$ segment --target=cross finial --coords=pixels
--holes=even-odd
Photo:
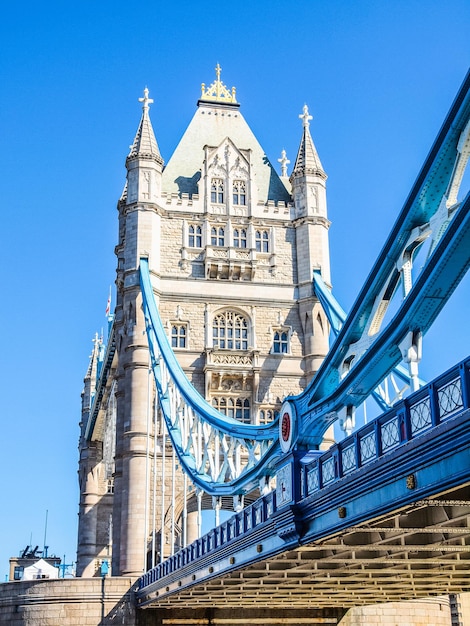
[[[309,115],[308,108],[308,107],[305,103],[303,107],[303,112],[299,117],[303,122],[303,127],[308,129],[309,125],[309,121],[313,119],[313,117]]]
[[[286,155],[286,151],[283,149],[281,152],[281,158],[278,159],[278,161],[281,165],[281,176],[283,177],[287,177],[287,165],[290,164],[290,160],[287,159]]]
[[[220,76],[222,68],[221,68],[219,63],[218,62],[215,69],[216,73],[217,81],[220,81]]]
[[[143,98],[139,98],[138,101],[143,103],[143,107],[142,107],[144,111],[148,111],[149,107],[149,104],[153,104],[154,100],[148,97],[149,91],[147,87],[145,87],[144,92],[144,96]]]

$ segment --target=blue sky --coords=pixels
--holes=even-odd
[[[94,335],[102,329],[109,285],[114,282],[114,248],[117,236],[116,204],[125,181],[125,159],[141,116],[139,98],[146,84],[155,103],[150,113],[163,158],[167,161],[194,113],[201,82],[212,83],[216,62],[222,66],[222,78],[228,87],[235,85],[242,112],[274,165],[284,148],[293,164],[301,133],[300,113],[305,102],[314,116],[310,129],[327,174],[332,272],[335,296],[349,310],[407,195],[468,68],[470,7],[466,0],[324,1],[241,1],[224,8],[212,2],[119,1],[81,2],[23,2],[3,8],[0,26],[0,125],[3,219],[0,267],[3,291],[1,381],[2,391],[0,455],[0,581],[8,571],[8,558],[32,541],[42,547],[47,509],[50,552],[75,560],[78,495],[76,475],[80,394]],[[427,381],[469,353],[468,310],[470,283],[466,278],[425,340],[421,374]]]

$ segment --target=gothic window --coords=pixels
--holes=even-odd
[[[269,232],[265,230],[261,231],[256,231],[255,236],[256,250],[259,252],[269,252]]]
[[[202,247],[202,230],[201,226],[191,225],[189,227],[189,236],[188,241],[189,247],[200,248]]]
[[[220,204],[224,203],[224,181],[219,178],[213,178],[211,182],[211,202],[214,203]]]
[[[225,244],[225,233],[224,228],[220,227],[212,227],[211,230],[211,245],[214,246],[224,246]]]
[[[289,351],[289,334],[288,330],[275,330],[273,337],[273,345],[272,352],[276,354],[280,354],[282,353],[287,354]]]
[[[233,186],[233,205],[246,205],[246,183],[243,181],[237,180],[239,181],[234,181]]]
[[[250,403],[249,398],[243,398],[221,397],[217,396],[212,399],[212,406],[225,415],[236,419],[245,423],[250,423],[251,416]]]
[[[213,348],[233,350],[248,350],[248,323],[245,317],[241,314],[234,311],[226,311],[215,315],[213,322]]]
[[[187,324],[176,323],[171,325],[171,342],[172,348],[187,348]]]
[[[244,229],[234,229],[233,234],[233,243],[234,247],[239,248],[246,248],[247,246],[247,237],[246,230]]]

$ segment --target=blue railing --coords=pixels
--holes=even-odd
[[[276,493],[273,491],[260,498],[226,521],[189,545],[144,574],[139,581],[139,590],[177,571],[182,567],[203,557],[238,538],[242,537],[249,532],[265,523],[277,509],[276,504]]]
[[[391,409],[311,461],[300,464],[300,499],[304,500],[361,468],[370,464],[412,440],[422,436],[430,429],[470,408],[470,357],[406,399],[399,402]],[[275,490],[259,499],[223,523],[144,574],[139,581],[139,589],[144,588],[179,570],[183,567],[240,538],[267,523],[278,509]]]
[[[339,443],[335,444],[326,452],[303,466],[301,470],[304,474],[301,478],[302,497],[307,497],[358,469],[378,459],[385,454],[421,435],[431,428],[469,407],[469,376],[470,360],[467,359],[407,398],[402,400],[389,410]]]

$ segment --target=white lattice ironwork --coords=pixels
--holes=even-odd
[[[400,443],[400,437],[398,419],[395,415],[395,417],[381,425],[382,447],[384,451],[392,448],[396,446]]]
[[[318,464],[317,466],[309,470],[307,474],[307,483],[308,495],[315,491],[319,489],[319,481]]]
[[[327,484],[335,479],[335,472],[334,459],[331,457],[322,463],[322,470],[323,484]]]
[[[342,450],[342,463],[343,473],[347,473],[355,469],[356,469],[356,464],[355,445],[353,444]]]
[[[461,383],[460,378],[456,378],[437,390],[438,395],[439,411],[441,419],[445,418],[463,407],[463,401]]]
[[[375,433],[371,432],[360,439],[360,456],[362,464],[366,463],[376,457],[376,446]]]
[[[427,397],[410,407],[410,419],[412,432],[413,434],[431,426],[432,424],[431,403],[429,397]]]

